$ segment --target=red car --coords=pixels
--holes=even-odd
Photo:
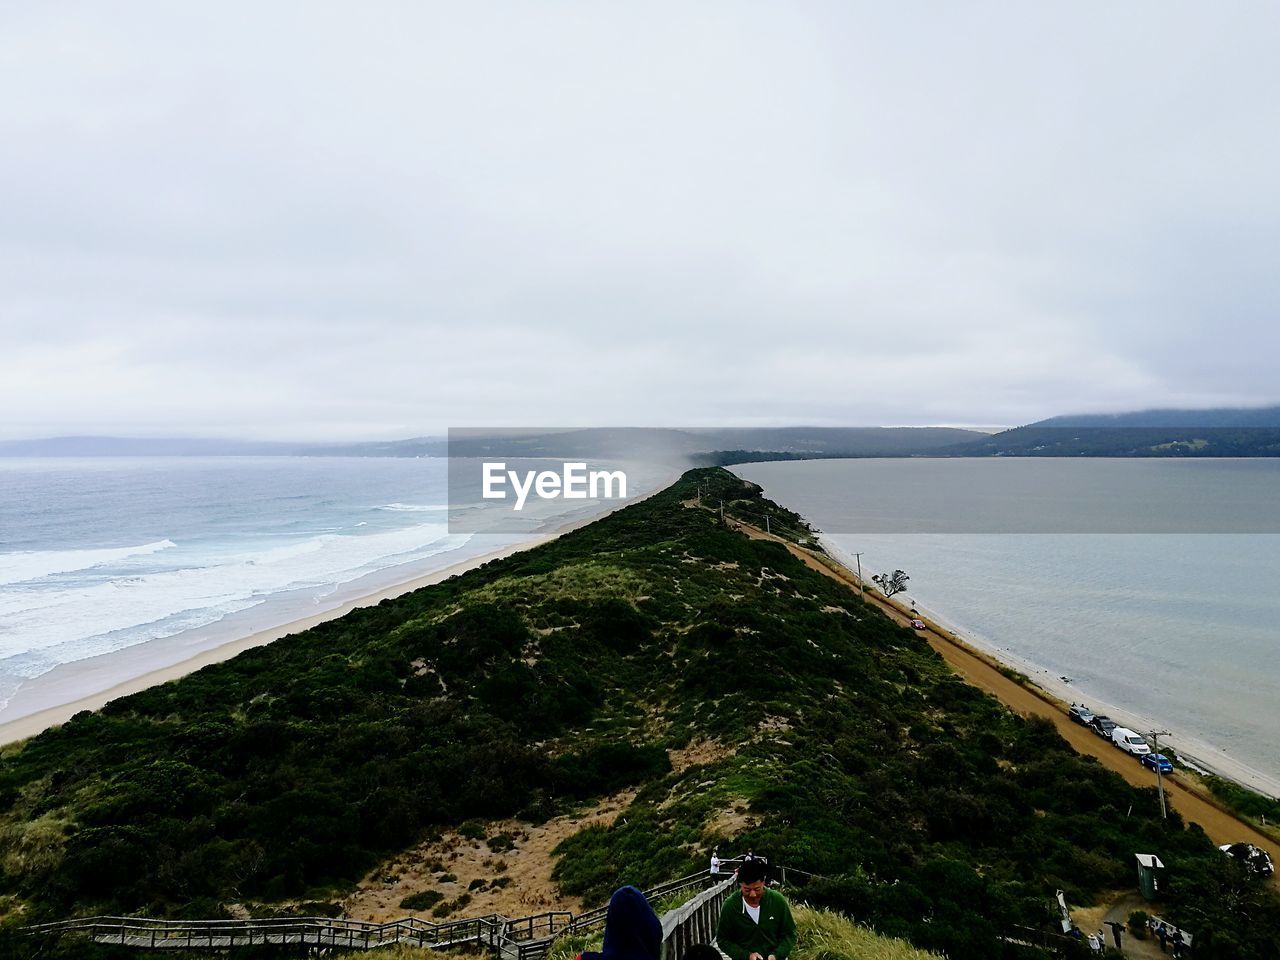
[[[913,619],[910,621],[912,629],[919,630],[923,630],[927,628],[924,622],[918,619]]]

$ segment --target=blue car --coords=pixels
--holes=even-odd
[[[1173,765],[1170,760],[1162,754],[1146,754],[1141,757],[1141,761],[1142,765],[1151,769],[1154,771],[1158,770],[1161,774],[1171,774],[1174,769]]]

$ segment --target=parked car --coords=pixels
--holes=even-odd
[[[1111,732],[1111,740],[1119,748],[1134,756],[1141,757],[1151,753],[1150,747],[1142,736],[1134,731],[1124,727],[1116,726]]]
[[[923,630],[927,628],[924,622],[919,619],[913,619],[910,621],[912,629],[919,630]]]
[[[1174,769],[1173,765],[1170,760],[1162,754],[1149,753],[1141,756],[1141,763],[1146,767],[1154,771],[1158,770],[1162,774],[1171,774]]]
[[[1225,854],[1243,863],[1249,872],[1265,877],[1271,877],[1274,873],[1274,864],[1269,854],[1264,850],[1248,843],[1224,844],[1218,848]]]
[[[1091,710],[1082,704],[1075,704],[1073,703],[1069,711],[1069,718],[1075,722],[1087,727],[1091,724],[1095,717]]]
[[[1088,725],[1097,735],[1106,739],[1110,739],[1112,732],[1118,725],[1108,717],[1104,715],[1096,715]]]

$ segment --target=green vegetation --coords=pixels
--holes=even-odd
[[[822,552],[822,546],[816,535],[818,531],[802,516],[762,496],[762,488],[748,481],[740,481],[739,493],[731,499],[722,499],[726,519],[744,522],[779,537]],[[705,506],[719,506],[720,500],[709,498],[703,501]]]
[[[1212,793],[1230,809],[1274,837],[1280,838],[1280,799],[1274,799],[1252,791],[1232,782],[1210,774],[1203,774],[1200,778],[1208,787]]]
[[[422,911],[429,910],[445,899],[444,895],[437,890],[429,890],[416,893],[402,899],[398,905],[402,908],[412,911]]]
[[[833,911],[793,904],[793,912],[798,928],[798,945],[790,960],[937,960],[937,954],[918,949],[903,941],[883,936]],[[602,936],[598,931],[595,935],[565,934],[552,943],[546,960],[571,960],[581,952],[601,949]],[[659,916],[684,902],[686,897],[677,895],[654,906]]]
[[[1053,420],[1016,428],[936,452],[945,455],[978,456],[992,455],[1017,456],[1157,457],[1267,457],[1280,455],[1280,428],[1273,427],[1168,425],[1164,426],[1064,426]]]
[[[790,960],[936,960],[937,954],[918,949],[901,940],[883,936],[835,912],[796,905],[793,911],[798,931],[797,947]]]
[[[1017,927],[1045,928],[1055,888],[1078,904],[1133,883],[1133,852],[1156,852],[1165,863],[1166,916],[1198,933],[1197,958],[1247,960],[1280,955],[1280,901],[1193,827],[1159,819],[1157,797],[1071,751],[1048,721],[1021,719],[953,675],[927,644],[773,542],[747,540],[706,510],[684,506],[702,480],[707,496],[758,513],[779,509],[727,472],[694,471],[668,491],[549,544],[270,645],[70,721],[0,755],[0,884],[9,923],[97,912],[216,917],[231,906],[338,897],[381,860],[447,828],[485,837],[493,821],[515,816],[535,822],[629,787],[638,792],[611,827],[587,827],[561,844],[555,877],[565,891],[601,903],[620,882],[648,886],[704,866],[709,850],[763,852],[775,862],[834,878],[810,882],[800,895],[881,932],[958,960],[1044,956],[1002,939]],[[674,771],[668,751],[714,740],[704,762]],[[462,910],[470,895],[432,905],[433,915]]]
[[[565,934],[555,939],[550,946],[545,960],[573,960],[579,954],[586,951],[600,952],[603,944],[603,928],[589,935],[577,933]]]

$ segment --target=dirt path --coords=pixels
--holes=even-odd
[[[1011,709],[1024,716],[1036,715],[1048,718],[1077,752],[1095,757],[1106,767],[1117,772],[1134,786],[1155,786],[1155,774],[1090,731],[1068,719],[1064,705],[1007,677],[995,661],[952,638],[949,634],[922,618],[928,627],[923,633],[930,644],[957,673],[971,684],[994,696]],[[1217,804],[1210,796],[1191,789],[1174,775],[1163,779],[1169,805],[1181,814],[1185,821],[1198,823],[1215,844],[1249,842],[1268,850],[1275,862],[1280,862],[1280,845]],[[860,588],[854,574],[829,558],[821,558],[789,542],[741,522],[740,531],[754,539],[767,539],[784,544],[790,552],[810,567],[856,591]],[[908,627],[912,616],[896,604],[867,590],[864,598],[877,606],[896,622]],[[1280,876],[1273,883],[1280,887]]]

